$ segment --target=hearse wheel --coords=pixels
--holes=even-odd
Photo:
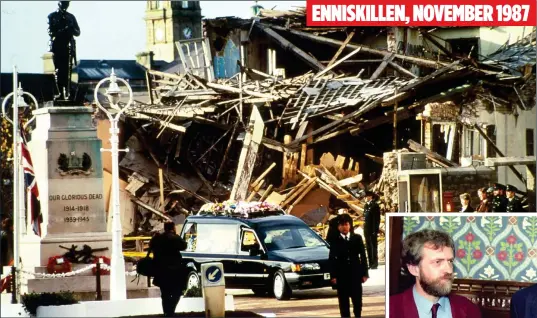
[[[281,300],[287,300],[290,298],[291,294],[291,290],[287,284],[285,277],[282,271],[280,270],[275,273],[273,281],[273,292],[276,299]]]
[[[186,288],[187,290],[193,288],[191,287],[196,287],[201,288],[199,275],[194,271],[190,271],[187,277],[187,283]]]

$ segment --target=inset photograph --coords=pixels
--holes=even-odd
[[[484,317],[491,318],[530,317],[531,301],[537,295],[537,215],[529,215],[524,213],[495,215],[479,213],[453,215],[416,213],[411,215],[388,213],[386,219],[387,232],[386,241],[390,248],[387,256],[387,317],[393,318],[428,317],[438,318],[445,317]]]

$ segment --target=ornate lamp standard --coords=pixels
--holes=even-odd
[[[12,267],[12,278],[16,287],[12,294],[12,303],[17,303],[19,294],[19,284],[20,280],[16,272],[17,269],[20,269],[20,247],[21,233],[25,228],[25,207],[24,174],[22,167],[22,159],[20,155],[19,126],[19,110],[30,106],[24,100],[23,95],[29,96],[33,101],[36,108],[38,107],[37,101],[33,95],[27,92],[24,92],[20,84],[17,89],[18,78],[17,67],[13,66],[13,92],[6,96],[2,104],[2,110],[3,116],[13,125],[13,204],[14,237],[13,250],[14,263]],[[9,119],[6,113],[5,109],[7,102],[11,98],[13,98],[12,110],[13,112],[13,120]],[[25,125],[24,128],[36,118],[32,117]]]
[[[101,151],[110,151],[112,159],[112,200],[113,204],[112,209],[112,251],[110,281],[110,300],[126,300],[125,262],[122,252],[122,227],[120,217],[119,184],[119,166],[118,157],[119,151],[123,151],[128,152],[128,149],[118,149],[119,143],[119,129],[118,125],[120,117],[130,106],[133,100],[133,95],[132,90],[128,82],[123,79],[116,77],[113,68],[110,77],[105,78],[96,85],[94,96],[95,103],[108,117],[111,124],[110,135],[111,149],[101,149]],[[116,111],[113,113],[101,105],[98,99],[98,88],[107,81],[111,82],[105,93],[108,98],[111,106]],[[123,108],[118,105],[122,92],[118,85],[118,81],[123,83],[127,87],[129,95],[129,100]]]

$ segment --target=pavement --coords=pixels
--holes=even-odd
[[[285,301],[279,301],[272,297],[256,297],[251,290],[226,290],[227,293],[234,295],[235,305],[236,310],[250,310],[259,314],[273,313],[278,317],[340,317],[336,290],[328,288],[310,290],[293,292],[291,300]],[[362,317],[375,318],[385,318],[385,265],[380,265],[378,269],[369,271],[370,277],[367,282],[363,284],[363,298]]]

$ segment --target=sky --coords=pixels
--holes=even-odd
[[[82,34],[77,38],[77,59],[135,59],[136,53],[145,51],[145,22],[143,18],[145,13],[146,1],[71,1],[68,11],[75,15]],[[0,40],[1,72],[12,72],[14,64],[21,73],[43,73],[43,63],[41,57],[49,50],[48,22],[46,16],[57,9],[57,1],[1,1],[1,35]],[[202,15],[208,18],[227,16],[235,16],[248,19],[251,15],[250,7],[256,3],[253,1],[201,1]],[[291,9],[298,6],[305,6],[305,1],[258,1],[258,4],[267,9],[275,8],[280,10]]]

